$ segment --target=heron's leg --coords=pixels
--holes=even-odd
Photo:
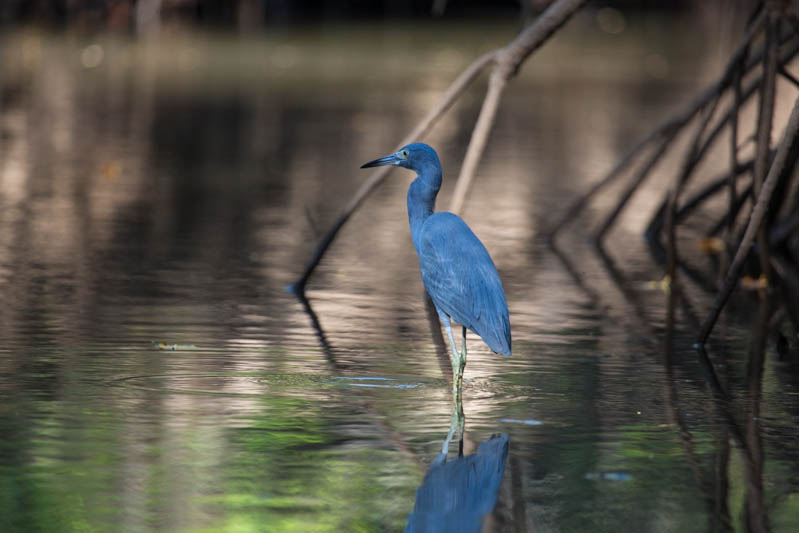
[[[462,367],[460,362],[461,356],[458,350],[452,333],[451,320],[449,316],[436,307],[440,319],[446,331],[449,341],[451,350],[451,354],[450,358],[453,371],[453,391],[456,391],[462,384]]]
[[[448,316],[444,314],[440,313],[440,317],[443,324],[449,340],[451,351],[451,356],[450,358],[454,367],[456,361],[460,358],[451,329],[451,322]]]
[[[458,353],[456,344],[451,329],[451,325],[448,317],[445,323],[445,327],[449,340],[452,352],[451,361],[453,372],[453,392],[459,390],[462,385],[462,367],[460,364],[460,354]]]
[[[461,358],[461,367],[465,367],[466,363],[467,351],[466,340],[467,328],[464,326],[462,326],[462,348],[461,355],[460,360]]]
[[[458,356],[458,368],[457,377],[458,379],[457,388],[459,391],[462,387],[462,383],[463,375],[466,363],[467,350],[466,341],[466,334],[467,328],[464,326],[462,326],[462,343],[461,352]]]

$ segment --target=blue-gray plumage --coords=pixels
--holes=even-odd
[[[508,310],[502,284],[492,259],[483,245],[463,220],[454,214],[446,212],[434,213],[435,200],[442,182],[442,169],[436,152],[427,144],[413,143],[392,154],[365,164],[361,168],[388,165],[400,166],[415,171],[417,176],[408,189],[407,205],[412,241],[419,257],[422,281],[435,306],[448,335],[453,354],[454,386],[460,387],[466,360],[466,328],[479,335],[495,353],[511,356],[511,336]],[[459,355],[451,330],[451,319],[462,325],[463,346]]]
[[[404,533],[419,532],[438,532],[477,533],[483,530],[484,517],[494,509],[505,468],[509,447],[509,439],[506,434],[494,436],[487,441],[480,444],[476,453],[468,456],[460,456],[453,460],[447,461],[447,452],[442,452],[432,464],[416,494],[414,509],[408,518]]]

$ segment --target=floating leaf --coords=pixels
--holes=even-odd
[[[669,275],[665,275],[661,280],[655,280],[646,282],[644,288],[648,290],[659,290],[668,295],[670,291],[671,278]]]
[[[161,351],[189,351],[198,349],[196,345],[186,344],[171,344],[162,342],[158,342],[153,344],[155,349]]]
[[[766,289],[768,286],[768,279],[762,275],[756,279],[749,276],[743,276],[740,281],[741,287],[746,290],[757,290]]]
[[[725,249],[725,242],[721,238],[715,237],[710,237],[708,238],[704,238],[697,241],[697,247],[702,251],[708,253],[722,253]]]

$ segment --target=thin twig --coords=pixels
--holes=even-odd
[[[733,101],[729,123],[730,125],[730,137],[729,156],[730,172],[728,176],[728,212],[732,214],[733,208],[737,202],[737,186],[738,150],[738,119],[740,110],[743,102],[742,87],[742,81],[745,56],[744,56],[735,71],[732,90],[733,96]],[[727,225],[725,232],[724,242],[729,244],[729,237],[732,233],[734,222],[734,217],[730,216],[727,220]],[[728,261],[729,253],[725,253],[723,262]]]
[[[640,168],[625,191],[621,194],[614,207],[595,232],[592,237],[593,243],[600,243],[628,202],[636,190],[641,186],[665,153],[679,130],[673,129],[668,132],[661,140],[659,145]]]
[[[517,73],[520,67],[530,54],[544,43],[584,5],[587,0],[558,0],[552,4],[537,18],[535,22],[520,33],[518,37],[499,52],[490,78],[488,90],[465,155],[450,205],[450,211],[457,213],[461,211],[486,145],[495,120],[502,94],[508,80]]]
[[[799,211],[799,172],[795,172],[796,163],[799,158],[799,154],[794,152],[799,151],[799,145],[795,144],[792,149],[794,153],[789,159],[789,164],[784,171],[784,179],[786,182],[782,195],[782,202],[775,218],[778,219],[785,219]]]
[[[735,177],[747,172],[750,172],[753,166],[752,159],[738,165],[734,172],[725,174],[714,179],[683,204],[681,208],[675,213],[675,223],[679,223],[693,211],[724,188],[730,181],[731,173]]]
[[[745,187],[736,198],[736,203],[718,221],[711,226],[709,231],[706,232],[706,236],[711,237],[718,235],[727,226],[729,218],[733,220],[733,225],[746,201],[751,197],[753,190],[753,186],[751,183]],[[732,236],[733,232],[730,232],[730,238],[731,242],[736,242]]]
[[[712,311],[706,319],[698,338],[697,342],[700,346],[705,343],[732,291],[736,285],[743,264],[754,242],[756,234],[760,228],[769,206],[771,196],[788,158],[788,154],[799,129],[799,99],[797,97],[789,121],[779,145],[776,155],[763,184],[750,218],[746,231],[717,296]]]
[[[778,73],[782,76],[788,81],[796,87],[799,88],[799,80],[789,72],[788,72],[784,66],[780,66],[778,69]]]
[[[458,179],[456,183],[450,205],[450,211],[454,213],[460,213],[467,193],[473,180],[476,170],[485,148],[491,130],[494,124],[502,93],[507,83],[506,79],[495,70],[490,76],[489,87],[467,149]]]
[[[610,169],[606,175],[592,186],[575,200],[570,205],[557,220],[553,225],[547,236],[548,241],[553,242],[558,232],[581,211],[591,198],[608,185],[614,182],[648,144],[666,134],[667,130],[671,128],[672,124],[667,124],[668,128],[659,128],[653,131],[648,135],[640,140],[625,153],[622,156],[614,167]]]
[[[778,63],[778,39],[779,25],[778,14],[776,10],[767,6],[768,20],[766,27],[766,50],[763,67],[763,79],[758,106],[757,138],[754,168],[754,198],[758,202],[768,168],[768,157],[771,147],[771,134],[775,99],[776,83],[776,75]],[[768,276],[770,272],[770,265],[768,259],[768,242],[765,224],[759,228],[757,239],[761,269],[761,274]]]

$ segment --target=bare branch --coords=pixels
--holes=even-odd
[[[676,135],[678,130],[672,130],[663,136],[658,146],[636,173],[631,183],[620,196],[613,208],[592,236],[592,240],[597,243],[600,243],[626,205],[629,200],[637,189],[641,186],[646,179],[665,153]]]
[[[776,76],[778,64],[778,49],[779,15],[776,9],[767,7],[768,19],[766,30],[766,51],[763,67],[763,79],[758,106],[757,139],[754,166],[754,197],[757,202],[760,196],[762,185],[768,170],[768,157],[771,147],[771,137],[776,87]],[[759,250],[761,272],[765,275],[770,274],[770,264],[768,258],[768,240],[765,226],[760,226],[757,239]]]
[[[733,101],[730,117],[729,158],[730,169],[728,185],[728,206],[730,210],[736,205],[737,199],[737,174],[736,170],[738,166],[738,135],[739,113],[743,102],[742,93],[742,81],[745,55],[742,59],[738,67],[735,71],[732,85]],[[729,234],[733,228],[734,217],[728,218],[728,225],[725,232]]]
[[[771,197],[788,159],[788,155],[799,130],[799,98],[797,98],[790,117],[773,162],[764,181],[742,240],[715,300],[714,307],[704,323],[697,342],[700,346],[705,343],[732,291],[736,285],[742,267],[747,255],[751,249],[768,209]]]
[[[475,172],[486,146],[489,134],[493,126],[503,91],[507,83],[506,79],[495,70],[491,76],[488,90],[479,115],[463,162],[450,205],[450,211],[457,214],[461,211],[467,192],[470,188]]]
[[[553,226],[548,235],[549,241],[554,240],[557,233],[581,211],[591,198],[601,190],[615,181],[622,175],[623,171],[648,144],[663,137],[673,138],[695,115],[729,86],[732,82],[740,64],[744,61],[748,54],[751,41],[762,28],[766,17],[761,12],[752,23],[743,41],[733,53],[723,72],[716,81],[699,94],[686,106],[670,116],[623,155],[620,161],[604,177],[570,205]],[[749,71],[762,59],[762,50],[749,60],[744,68],[744,73]],[[639,173],[636,179],[644,179],[647,175]],[[609,226],[601,230],[602,235],[608,230]],[[793,49],[789,55],[796,54]],[[612,215],[611,224],[616,217]],[[618,207],[613,210],[622,211]],[[633,193],[635,188],[631,186]]]
[[[674,185],[668,194],[668,199],[666,213],[667,241],[668,260],[667,273],[671,279],[675,279],[677,262],[676,225],[676,215],[679,198],[693,171],[701,159],[700,150],[700,141],[718,105],[720,94],[703,109],[698,129],[697,128]],[[703,145],[709,146],[710,140]]]
[[[466,195],[469,190],[495,120],[502,93],[508,80],[517,73],[522,63],[576,12],[585,4],[587,0],[559,0],[552,4],[537,18],[535,22],[524,30],[509,44],[499,51],[496,64],[491,76],[489,86],[462,165],[450,205],[450,211],[457,213],[461,211]]]
[[[787,70],[784,66],[780,66],[778,69],[779,74],[783,76],[783,77],[797,88],[799,88],[799,80],[789,72]]]

